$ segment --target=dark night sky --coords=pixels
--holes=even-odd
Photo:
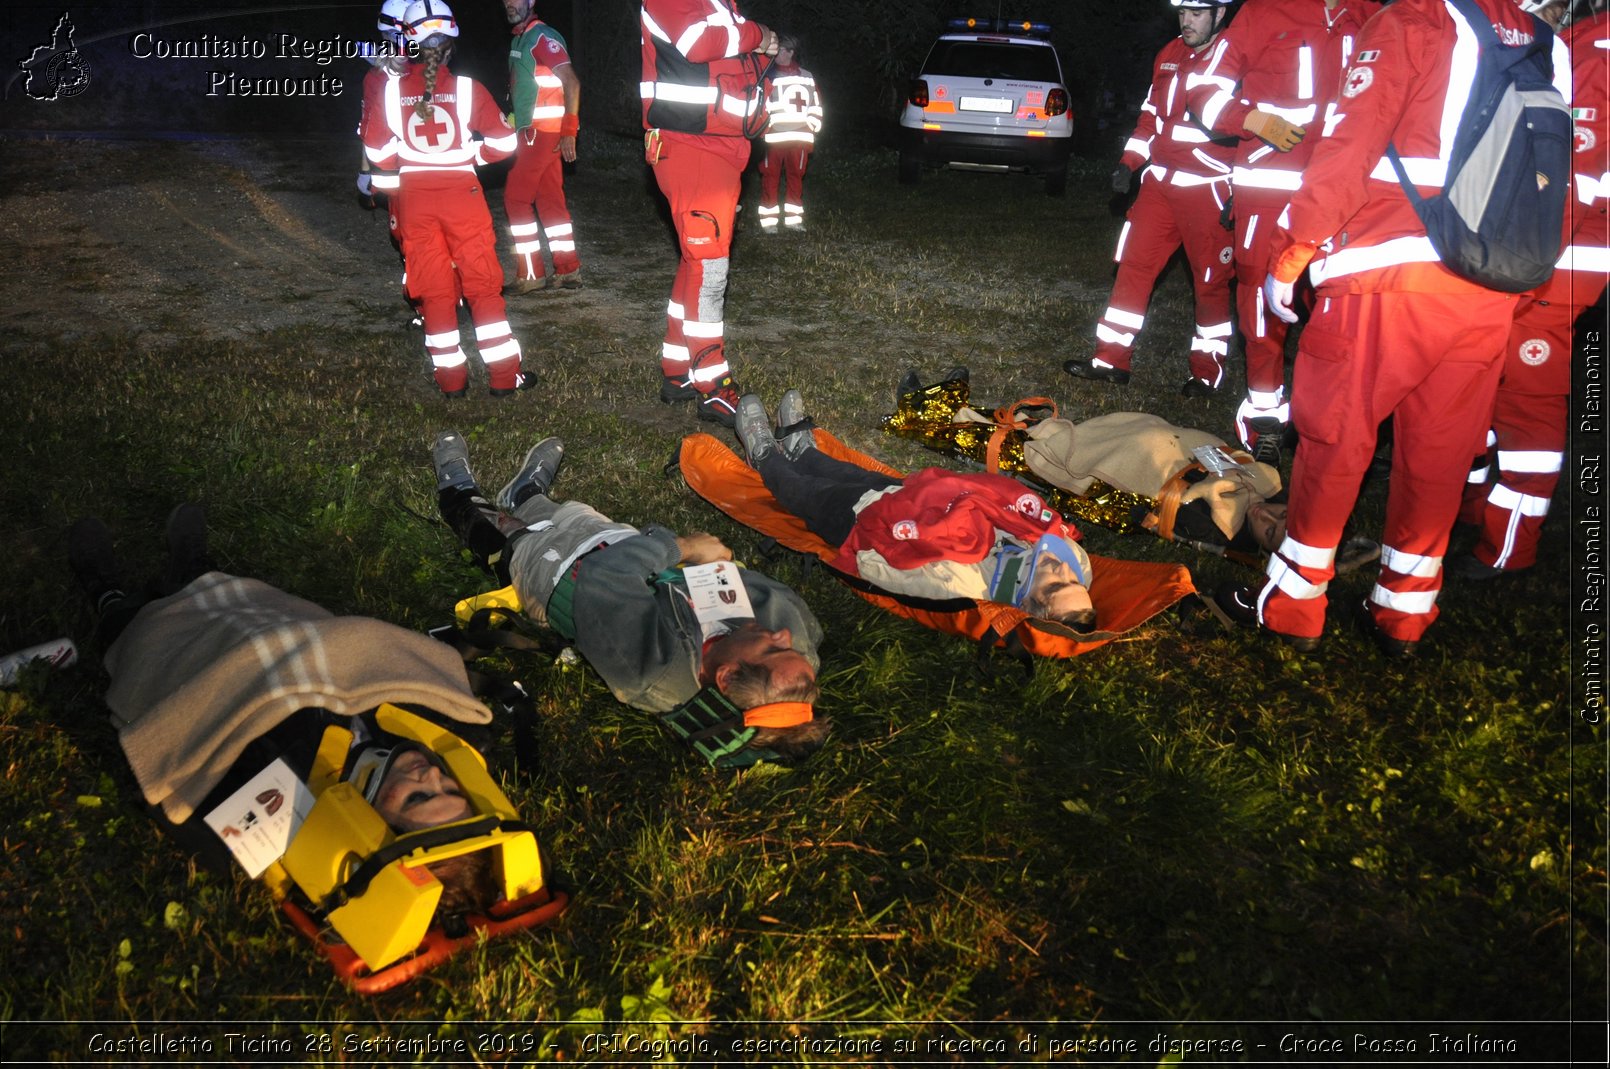
[[[351,133],[359,105],[358,88],[366,68],[362,59],[339,58],[327,64],[280,54],[281,33],[312,41],[374,41],[378,3],[207,3],[200,0],[145,0],[139,4],[30,3],[12,12],[15,27],[0,128],[83,130],[169,130]],[[802,34],[809,64],[845,119],[858,112],[868,130],[892,120],[905,84],[948,15],[980,12],[964,3],[875,0],[849,5],[793,0],[755,0],[742,6],[752,16]],[[1041,0],[1020,14],[1052,21],[1076,104],[1089,107],[1103,87],[1128,95],[1143,91],[1150,57],[1173,31],[1167,0]],[[639,45],[636,0],[568,0],[537,9],[568,38],[584,85],[583,116],[589,125],[633,129]],[[507,24],[499,0],[466,0],[453,6],[462,30],[454,70],[480,79],[500,98],[506,87]],[[83,91],[69,99],[31,100],[19,67],[39,46],[48,47],[61,13],[70,12],[79,59],[87,75]],[[142,58],[134,54],[134,36],[144,30],[146,50],[210,41],[245,42],[268,53],[264,58]],[[322,81],[314,98],[249,98],[210,81],[219,72],[244,80]],[[344,82],[340,94],[331,92],[334,77]]]

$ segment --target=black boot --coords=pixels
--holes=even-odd
[[[506,551],[510,541],[498,524],[499,513],[485,498],[478,486],[452,486],[438,491],[438,508],[444,520],[480,566],[506,585],[510,583]]]

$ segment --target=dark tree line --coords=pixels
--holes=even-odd
[[[8,107],[0,124],[246,130],[296,129],[334,133],[353,128],[364,65],[350,58],[326,69],[307,62],[248,61],[228,64],[252,76],[302,76],[330,70],[350,83],[339,99],[215,99],[204,96],[203,76],[214,62],[142,60],[130,56],[129,35],[144,26],[170,42],[214,36],[271,40],[282,31],[314,39],[373,40],[380,0],[270,4],[253,0],[143,0],[135,4],[88,0],[71,7],[77,35],[90,69],[90,90],[71,102],[46,108]],[[996,0],[860,0],[739,0],[745,14],[802,38],[802,59],[816,76],[830,110],[830,145],[862,147],[889,141],[911,77],[917,72],[932,42],[951,16],[996,16]],[[1122,135],[1145,90],[1153,53],[1177,30],[1168,0],[1028,0],[1020,5],[1000,0],[1000,16],[1049,22],[1065,68],[1084,151],[1101,150]],[[591,129],[633,134],[639,123],[640,30],[638,0],[538,0],[537,12],[566,36],[583,83],[583,121]],[[454,69],[482,80],[500,97],[506,89],[509,28],[500,0],[450,0],[462,30]],[[49,43],[60,8],[25,3],[18,9],[19,56],[31,45]],[[1098,118],[1124,131],[1097,136]]]
[[[837,0],[739,0],[742,12],[777,29],[790,31],[801,37],[803,61],[814,73],[831,107],[834,136],[861,143],[886,139],[903,102],[909,80],[918,70],[933,40],[951,16],[996,16],[995,0],[971,4],[961,0],[865,0],[850,5]],[[1108,112],[1131,113],[1145,93],[1153,54],[1176,30],[1173,10],[1164,0],[1136,3],[1117,0],[1037,0],[1015,5],[1002,1],[1001,16],[1049,22],[1088,142],[1094,138],[1093,124],[1109,95]],[[583,114],[589,121],[629,129],[635,126],[640,55],[639,5],[631,0],[576,0],[552,10],[538,10],[571,40],[578,67],[587,83]],[[499,6],[489,0],[475,0],[479,6],[494,14]]]

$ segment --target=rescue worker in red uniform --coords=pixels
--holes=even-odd
[[[1389,655],[1410,655],[1436,617],[1444,554],[1471,456],[1477,452],[1489,418],[1516,298],[1469,282],[1443,266],[1384,151],[1391,142],[1424,196],[1440,190],[1475,68],[1477,38],[1442,0],[1397,0],[1366,24],[1327,129],[1288,208],[1289,220],[1277,236],[1264,289],[1267,309],[1291,323],[1294,286],[1306,267],[1310,272],[1318,303],[1301,339],[1293,378],[1292,417],[1300,438],[1290,485],[1287,536],[1267,565],[1267,582],[1256,599],[1260,622],[1296,649],[1310,652],[1320,644],[1337,546],[1373,453],[1380,423],[1392,415],[1395,435],[1379,576],[1365,607],[1378,644]],[[1476,0],[1504,42],[1532,41],[1535,21],[1511,0]]]
[[[669,302],[661,360],[661,400],[667,403],[699,399],[698,418],[732,426],[740,393],[725,355],[724,307],[731,242],[742,175],[750,154],[749,138],[760,133],[766,119],[759,89],[765,56],[777,54],[777,36],[772,30],[741,15],[732,0],[645,0],[641,8],[642,58],[641,91],[646,158],[669,205],[680,248],[680,259]]]
[[[766,108],[769,120],[765,136],[765,150],[760,164],[761,194],[758,215],[762,234],[804,231],[803,181],[823,119],[823,110],[813,75],[798,64],[798,38],[790,34],[782,34],[769,83]],[[780,186],[783,204],[779,208]]]
[[[520,348],[507,321],[493,224],[474,167],[506,158],[514,151],[516,136],[487,90],[470,78],[453,76],[446,64],[458,26],[444,0],[415,0],[407,9],[405,32],[421,58],[402,77],[386,82],[380,106],[365,109],[363,137],[371,164],[378,170],[397,171],[406,206],[400,229],[410,291],[419,303],[425,323],[425,342],[438,386],[448,396],[463,396],[468,386],[467,358],[460,341],[457,310],[460,294],[469,307],[475,327],[476,347],[487,368],[492,395],[502,397],[533,383],[522,371]]]
[[[1117,275],[1108,305],[1096,325],[1097,347],[1089,362],[1070,358],[1062,368],[1075,377],[1122,384],[1130,380],[1134,341],[1144,325],[1146,310],[1158,275],[1183,243],[1194,287],[1196,324],[1189,357],[1191,375],[1182,388],[1187,396],[1206,396],[1220,388],[1231,331],[1229,283],[1232,252],[1219,219],[1228,198],[1233,141],[1217,139],[1186,112],[1186,84],[1218,33],[1231,0],[1171,0],[1179,10],[1180,36],[1163,47],[1155,59],[1154,77],[1136,127],[1127,142],[1111,185],[1116,193],[1128,193],[1134,169],[1144,167],[1139,193],[1126,218],[1115,252]]]
[[[544,267],[541,247],[544,239],[553,261],[553,286],[580,285],[581,277],[572,221],[563,192],[563,165],[577,159],[580,84],[562,36],[535,16],[532,0],[503,0],[514,38],[509,55],[511,107],[519,142],[504,187],[504,201],[518,274],[509,291],[522,294],[543,289],[551,283]]]
[[[1496,447],[1497,481],[1487,487],[1488,467],[1479,468],[1467,488],[1462,518],[1481,525],[1481,536],[1471,555],[1449,560],[1448,572],[1463,578],[1484,579],[1523,570],[1535,564],[1538,540],[1565,458],[1568,428],[1568,401],[1575,321],[1604,294],[1610,269],[1610,73],[1610,16],[1602,11],[1588,20],[1571,24],[1562,36],[1571,56],[1574,133],[1573,173],[1574,199],[1567,212],[1565,246],[1552,278],[1540,288],[1521,296],[1509,338],[1489,438]],[[1548,21],[1558,21],[1567,5],[1556,3],[1522,6]]]
[[[1189,111],[1217,134],[1240,136],[1230,183],[1234,201],[1234,250],[1238,328],[1245,346],[1247,394],[1235,417],[1238,437],[1248,449],[1255,449],[1261,436],[1267,435],[1264,460],[1278,461],[1279,433],[1290,418],[1284,395],[1284,348],[1288,325],[1265,312],[1261,291],[1280,214],[1303,182],[1303,173],[1322,129],[1312,124],[1329,120],[1357,36],[1365,22],[1381,8],[1377,0],[1247,0],[1232,24],[1212,46],[1201,68],[1191,75],[1187,89]],[[1282,152],[1279,147],[1290,142],[1290,128],[1314,134]]]

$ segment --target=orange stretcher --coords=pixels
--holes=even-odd
[[[872,604],[941,632],[976,640],[984,651],[998,647],[1042,657],[1071,658],[1097,648],[1140,625],[1195,591],[1188,570],[1181,564],[1123,560],[1090,554],[1095,575],[1089,589],[1101,630],[1081,634],[999,602],[961,598],[944,601],[908,598],[884,591],[857,577],[830,567],[839,552],[808,530],[799,518],[781,509],[756,472],[729,447],[706,433],[685,437],[676,460],[686,481],[695,492],[732,518],[770,537],[790,549],[819,558],[837,576]],[[849,447],[819,427],[813,431],[818,448],[839,459],[898,477],[901,473]]]

